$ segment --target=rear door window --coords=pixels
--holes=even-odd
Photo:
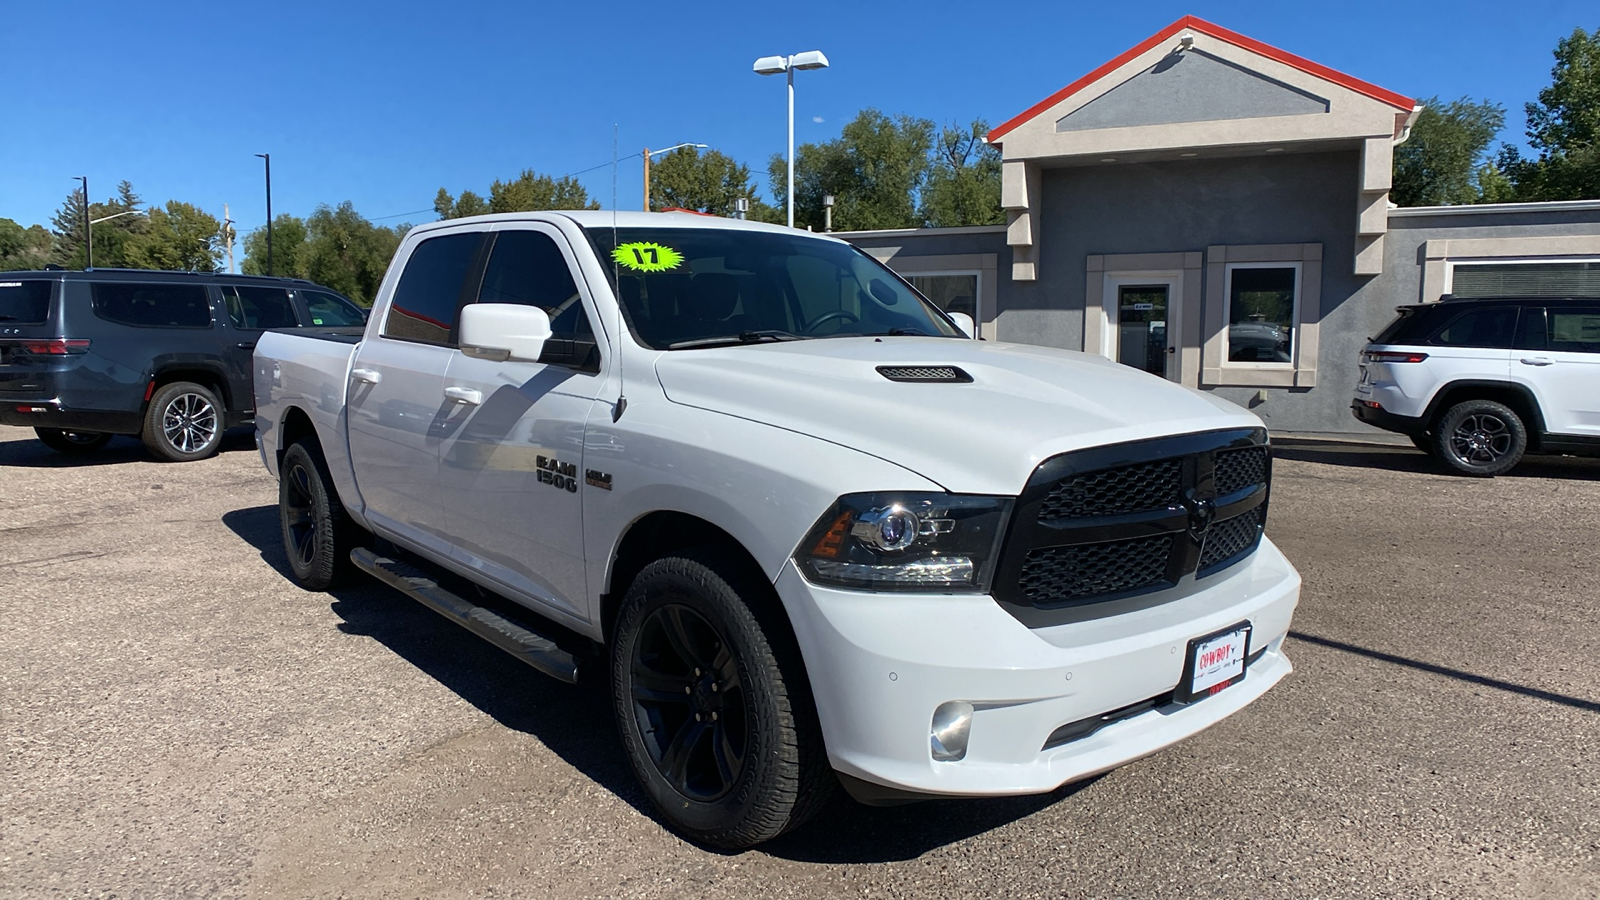
[[[296,321],[287,290],[276,288],[224,285],[222,289],[230,320],[236,328],[253,330],[296,327]]]
[[[210,304],[206,289],[201,285],[150,284],[138,283],[96,282],[91,285],[92,306],[96,315],[107,320],[127,325],[149,327],[209,328],[212,323]]]
[[[468,273],[473,269],[484,233],[470,232],[430,238],[419,243],[405,262],[403,272],[384,323],[383,336],[392,338],[448,346],[453,345],[462,290]]]
[[[23,324],[41,324],[48,320],[53,282],[45,280],[7,280],[0,275],[0,322]]]
[[[1473,309],[1457,315],[1445,324],[1429,341],[1432,345],[1470,348],[1495,349],[1511,349],[1517,314],[1516,307],[1490,307]]]
[[[301,290],[300,295],[305,304],[310,318],[307,324],[314,326],[341,327],[360,326],[365,323],[365,317],[361,310],[352,303],[327,292]]]
[[[1600,354],[1600,304],[1592,307],[1548,308],[1548,349],[1555,352],[1570,352]]]

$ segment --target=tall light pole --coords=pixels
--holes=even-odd
[[[773,75],[781,72],[787,74],[788,104],[787,201],[787,225],[794,228],[794,88],[793,71],[826,68],[829,64],[825,55],[820,51],[812,50],[788,56],[773,56],[760,58],[754,63],[753,70],[760,75]]]
[[[86,176],[79,176],[78,180],[82,181],[83,205],[83,218],[86,234],[86,256],[85,269],[92,268],[92,224],[90,218],[90,203]]]
[[[263,159],[265,163],[266,200],[267,220],[267,248],[266,275],[274,274],[272,258],[272,229],[273,219],[272,212],[270,168],[270,154],[263,153],[254,155]]]
[[[651,157],[660,154],[686,147],[693,147],[699,149],[707,148],[708,144],[700,143],[685,142],[668,148],[652,151],[645,147],[642,152],[643,162],[643,174],[644,192],[643,211],[651,212],[650,189]]]

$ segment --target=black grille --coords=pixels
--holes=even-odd
[[[1258,542],[1266,517],[1271,461],[1264,430],[1254,428],[1185,435],[1086,449],[1049,458],[1038,466],[1018,500],[1000,556],[991,592],[1001,603],[1042,608],[1084,605],[1161,590],[1191,577],[1223,570],[1249,555]]]
[[[879,366],[876,370],[888,380],[904,382],[924,382],[969,383],[973,381],[972,377],[962,369],[952,366]]]
[[[1267,451],[1265,447],[1250,447],[1220,452],[1215,457],[1215,483],[1218,496],[1226,496],[1240,490],[1266,481]]]
[[[1164,582],[1168,572],[1173,540],[1171,534],[1152,537],[1074,546],[1039,549],[1029,552],[1022,571],[1021,588],[1028,600],[1036,605],[1065,603],[1101,595],[1118,594],[1145,589]]]
[[[1040,506],[1038,516],[1043,521],[1133,513],[1165,508],[1181,503],[1182,481],[1182,462],[1176,458],[1080,474],[1060,481]]]
[[[1199,575],[1211,574],[1207,571],[1253,546],[1261,534],[1260,515],[1262,510],[1258,506],[1242,514],[1214,524],[1207,532],[1199,564]]]

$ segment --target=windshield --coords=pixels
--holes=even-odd
[[[685,349],[696,346],[856,335],[918,335],[963,337],[932,304],[922,298],[888,269],[850,245],[798,235],[728,229],[640,228],[597,228],[587,230],[602,260],[616,262],[608,268],[635,338],[654,349]]]

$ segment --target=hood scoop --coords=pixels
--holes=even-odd
[[[920,383],[971,383],[974,379],[965,371],[959,367],[944,365],[932,366],[877,366],[876,371],[890,381]]]

